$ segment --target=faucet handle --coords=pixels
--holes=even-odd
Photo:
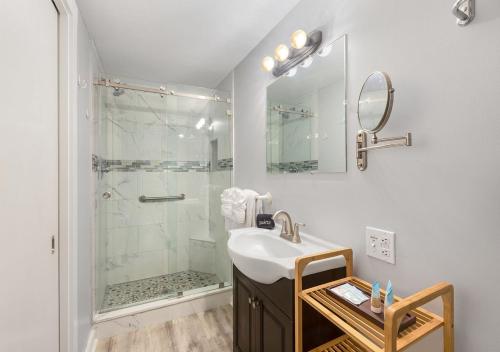
[[[292,242],[297,243],[301,243],[300,234],[300,227],[304,227],[307,226],[303,223],[295,223],[293,232],[292,241]]]
[[[294,233],[300,234],[299,233],[299,229],[300,227],[304,227],[307,225],[304,223],[295,223],[294,228]]]

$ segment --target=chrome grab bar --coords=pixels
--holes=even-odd
[[[163,202],[172,201],[183,200],[186,198],[185,194],[181,194],[177,196],[173,196],[153,197],[148,197],[144,195],[140,196],[139,198],[139,202],[143,203],[158,202]]]

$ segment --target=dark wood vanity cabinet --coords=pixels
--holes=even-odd
[[[233,305],[234,309],[233,332],[233,351],[238,352],[294,352],[294,281],[283,278],[272,284],[267,285],[256,282],[247,277],[233,266]],[[304,304],[304,350],[308,350],[331,340],[341,335],[340,331],[314,310],[308,306]],[[345,277],[345,267],[311,275],[304,277],[304,287],[306,288]]]
[[[293,347],[293,321],[281,311],[261,292],[253,285],[249,279],[239,273],[235,275],[234,288],[234,351],[243,352],[272,351],[276,352],[283,351],[292,351]]]

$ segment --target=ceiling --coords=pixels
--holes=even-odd
[[[78,5],[91,36],[94,41],[106,73],[114,76],[125,77],[154,82],[169,83],[179,83],[214,88],[269,32],[300,0],[282,0],[278,1],[260,0],[218,0],[214,1],[192,0],[78,0]]]

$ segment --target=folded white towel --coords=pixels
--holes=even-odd
[[[243,190],[233,187],[223,191],[221,195],[221,214],[225,217],[226,229],[236,228],[240,226],[251,227],[256,227],[256,215],[263,213],[263,209],[262,200],[258,198],[259,194],[253,190],[247,189]]]
[[[246,204],[245,225],[248,227],[255,227],[256,225],[256,213],[257,205],[256,203],[261,201],[256,198],[259,194],[252,190],[246,189],[243,191],[246,197]]]
[[[247,203],[247,198],[245,193],[241,189],[234,187],[222,191],[224,192],[221,195],[221,214],[226,218],[237,224],[242,224],[245,222]]]
[[[232,216],[232,205],[230,204],[222,203],[221,206],[221,214],[226,218],[231,218]]]

